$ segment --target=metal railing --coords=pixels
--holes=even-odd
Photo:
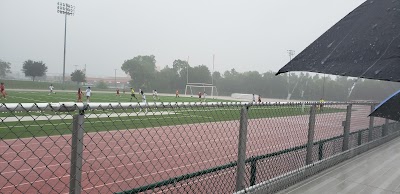
[[[209,103],[100,103],[78,104],[72,103],[0,104],[0,118],[2,122],[0,126],[0,193],[172,193],[231,193],[283,175],[292,171],[325,159],[342,152],[392,134],[398,130],[397,123],[383,119],[367,117],[374,105],[370,103],[253,103]]]

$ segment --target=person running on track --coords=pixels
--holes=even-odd
[[[179,96],[179,90],[176,90],[176,98],[180,97]]]
[[[7,100],[6,96],[7,94],[5,90],[5,86],[3,82],[0,84],[0,92],[2,96],[5,100]]]
[[[120,97],[120,91],[118,87],[116,91],[116,96]]]

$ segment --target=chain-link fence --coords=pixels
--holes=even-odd
[[[108,103],[70,104],[66,103],[4,104],[0,105],[0,173],[0,193],[231,193],[281,176],[295,170],[328,158],[342,152],[394,133],[398,128],[393,121],[368,117],[373,104],[363,103],[350,104],[342,103],[327,103],[323,105],[316,103],[210,103],[156,103],[152,104]]]

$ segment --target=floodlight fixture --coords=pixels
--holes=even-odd
[[[72,4],[58,2],[57,5],[57,13],[64,14],[69,16],[73,16],[75,12],[75,6],[71,5]]]
[[[64,39],[64,51],[63,68],[63,76],[62,80],[63,86],[64,88],[65,76],[65,67],[66,49],[66,38],[67,20],[67,16],[73,16],[75,13],[75,6],[72,5],[67,3],[58,2],[57,5],[57,13],[65,15],[65,22]]]

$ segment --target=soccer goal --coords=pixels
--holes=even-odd
[[[233,93],[232,92],[231,97],[237,99],[241,99],[251,101],[253,100],[253,94],[247,94],[237,93]],[[258,100],[258,96],[260,95],[254,94],[254,100],[256,101]]]
[[[204,93],[206,93],[209,97],[213,98],[214,96],[218,96],[218,92],[217,87],[211,84],[201,83],[188,83],[185,88],[185,95],[197,96],[199,92]]]

